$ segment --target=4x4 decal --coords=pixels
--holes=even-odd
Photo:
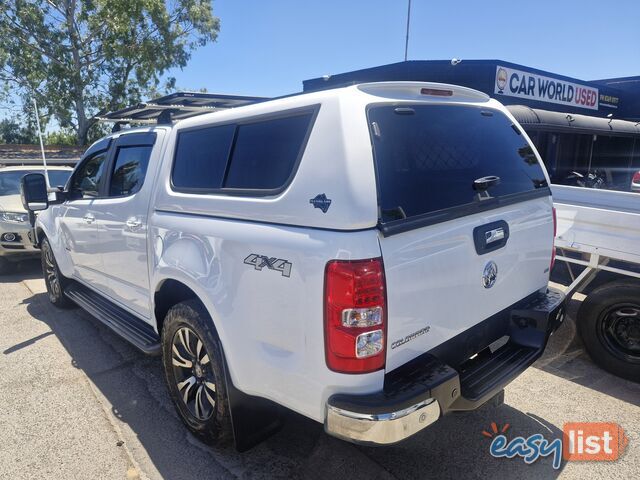
[[[280,259],[273,257],[268,257],[263,255],[251,254],[244,259],[245,264],[254,266],[255,270],[261,271],[265,267],[271,270],[279,271],[284,277],[290,277],[292,263],[284,259]]]

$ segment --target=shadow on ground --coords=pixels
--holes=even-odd
[[[14,283],[26,280],[30,280],[40,278],[42,278],[42,271],[39,257],[33,259],[25,260],[16,263],[12,265],[12,269],[10,273],[2,275],[0,275],[0,284],[5,283]]]
[[[585,350],[581,339],[577,332],[575,320],[577,312],[581,304],[581,300],[575,298],[569,301],[565,323],[551,338],[544,355],[535,363],[534,367],[555,375],[583,386],[640,407],[640,385],[613,375],[595,365]]]
[[[475,412],[446,416],[431,427],[399,445],[383,448],[355,446],[332,438],[325,434],[321,425],[297,414],[289,413],[283,430],[250,451],[239,455],[234,449],[213,449],[202,444],[188,433],[177,416],[165,388],[159,358],[145,356],[93,320],[81,310],[58,310],[51,306],[45,294],[36,294],[24,300],[31,317],[48,325],[67,350],[75,367],[82,370],[96,387],[96,393],[104,405],[111,405],[113,415],[120,421],[124,440],[136,438],[127,445],[145,473],[155,478],[154,468],[164,478],[175,479],[242,477],[259,478],[351,478],[473,478],[510,477],[554,479],[562,471],[551,468],[551,458],[545,458],[532,465],[525,465],[521,459],[493,459],[488,452],[491,440],[482,435],[482,431],[489,429],[492,421],[510,425],[509,438],[543,432],[549,439],[561,436],[560,427],[506,405],[495,407],[486,406]],[[567,356],[573,346],[570,340],[559,337],[552,348],[562,349],[548,352],[539,363],[539,368],[576,380],[581,378],[573,364],[579,356]],[[33,338],[5,350],[3,354],[8,355],[19,349],[29,348],[41,339]],[[23,272],[27,278],[37,278],[39,271]],[[14,275],[13,282],[22,279]]]

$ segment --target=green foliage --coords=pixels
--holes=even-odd
[[[96,121],[94,117],[138,101],[149,92],[157,91],[160,85],[160,78],[169,68],[186,66],[193,50],[215,40],[219,30],[219,19],[213,16],[211,0],[8,0],[0,3],[0,83],[10,84],[14,91],[26,99],[35,95],[43,115],[54,117],[62,129],[72,129],[76,134],[78,144],[86,144]]]
[[[55,145],[72,146],[76,144],[76,135],[74,131],[70,130],[58,130],[45,135],[44,140],[45,145]]]
[[[0,121],[0,143],[23,144],[31,144],[37,142],[37,137],[34,130],[22,126],[20,122],[14,119],[4,119]]]

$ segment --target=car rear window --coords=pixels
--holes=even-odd
[[[501,200],[549,194],[548,186],[543,172],[530,145],[506,116],[497,110],[468,106],[447,105],[371,106],[368,113],[374,149],[381,223],[426,216],[442,221],[499,204]],[[483,190],[475,181],[484,177],[499,177],[499,182]]]
[[[32,173],[44,173],[44,170],[7,170],[9,171],[0,172],[0,196],[20,194],[20,181],[24,175]],[[49,170],[48,174],[51,187],[64,186],[66,183],[71,173],[71,170]]]

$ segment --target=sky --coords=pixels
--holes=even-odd
[[[404,54],[408,0],[326,0],[322,1],[268,0],[213,0],[214,13],[222,20],[218,41],[195,51],[185,69],[174,69],[166,74],[177,78],[177,87],[187,90],[205,88],[210,92],[245,95],[274,96],[301,91],[303,80],[352,70],[402,61]],[[412,0],[408,60],[437,59],[500,59],[584,80],[640,75],[640,0],[538,0],[532,1]]]

